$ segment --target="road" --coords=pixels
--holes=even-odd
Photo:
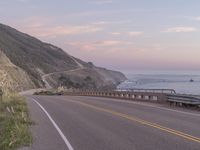
[[[43,75],[42,78],[42,79],[45,84],[46,89],[52,89],[53,88],[49,83],[47,80],[47,78],[51,77],[52,75],[64,73],[69,73],[78,71],[83,69],[85,68],[78,68],[74,69],[65,71],[60,71],[47,74]]]
[[[197,111],[182,110],[169,108],[156,104],[118,100],[105,98],[89,97],[51,96],[29,96],[27,99],[31,116],[35,123],[31,130],[33,133],[34,139],[34,143],[30,150],[109,150],[200,150],[200,113]]]
[[[68,73],[78,71],[84,69],[85,67],[80,63],[72,56],[70,56],[73,61],[77,64],[78,68],[65,71],[61,71],[53,72],[48,74],[44,74],[42,77],[42,79],[45,84],[46,89],[52,89],[52,87],[47,80],[47,78],[55,74],[66,73]]]

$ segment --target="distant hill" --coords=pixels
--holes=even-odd
[[[95,66],[91,63],[87,63],[81,60],[71,56],[65,52],[61,49],[55,46],[41,41],[33,37],[18,31],[6,25],[0,24],[0,85],[1,86],[14,90],[21,91],[34,88],[53,87],[64,86],[76,88],[100,88],[115,87],[119,83],[127,79],[122,73],[101,68]]]

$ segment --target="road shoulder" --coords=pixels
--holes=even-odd
[[[30,129],[32,133],[33,139],[33,143],[31,147],[26,147],[19,149],[22,150],[54,150],[58,148],[59,146],[59,150],[65,150],[67,149],[65,144],[60,136],[52,124],[49,119],[46,115],[36,103],[29,97],[27,97],[27,102],[30,113],[30,116],[33,122],[34,122],[34,126],[33,124]]]

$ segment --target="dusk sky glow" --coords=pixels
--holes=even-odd
[[[43,41],[53,44],[61,48],[70,54],[86,61],[91,61],[97,65],[113,69],[122,70],[136,70],[140,69],[147,70],[200,70],[200,0],[109,0],[0,0],[0,17],[1,23],[6,24],[38,38]]]

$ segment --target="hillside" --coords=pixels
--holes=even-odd
[[[20,68],[11,63],[10,61],[4,53],[0,50],[0,87],[3,87],[5,91],[6,90],[8,90],[15,91],[13,90],[21,91],[33,88],[37,88],[36,87],[29,77],[27,73]]]
[[[0,50],[1,76],[0,81],[3,81],[2,77],[6,74],[10,77],[5,79],[10,82],[10,86],[12,89],[21,90],[35,88],[39,88],[47,86],[50,87],[57,87],[61,85],[70,87],[85,88],[100,88],[109,86],[113,87],[120,82],[126,80],[126,77],[121,73],[108,70],[94,66],[92,63],[87,63],[81,60],[71,56],[65,52],[61,49],[55,46],[41,41],[33,37],[18,31],[6,25],[0,24]]]

